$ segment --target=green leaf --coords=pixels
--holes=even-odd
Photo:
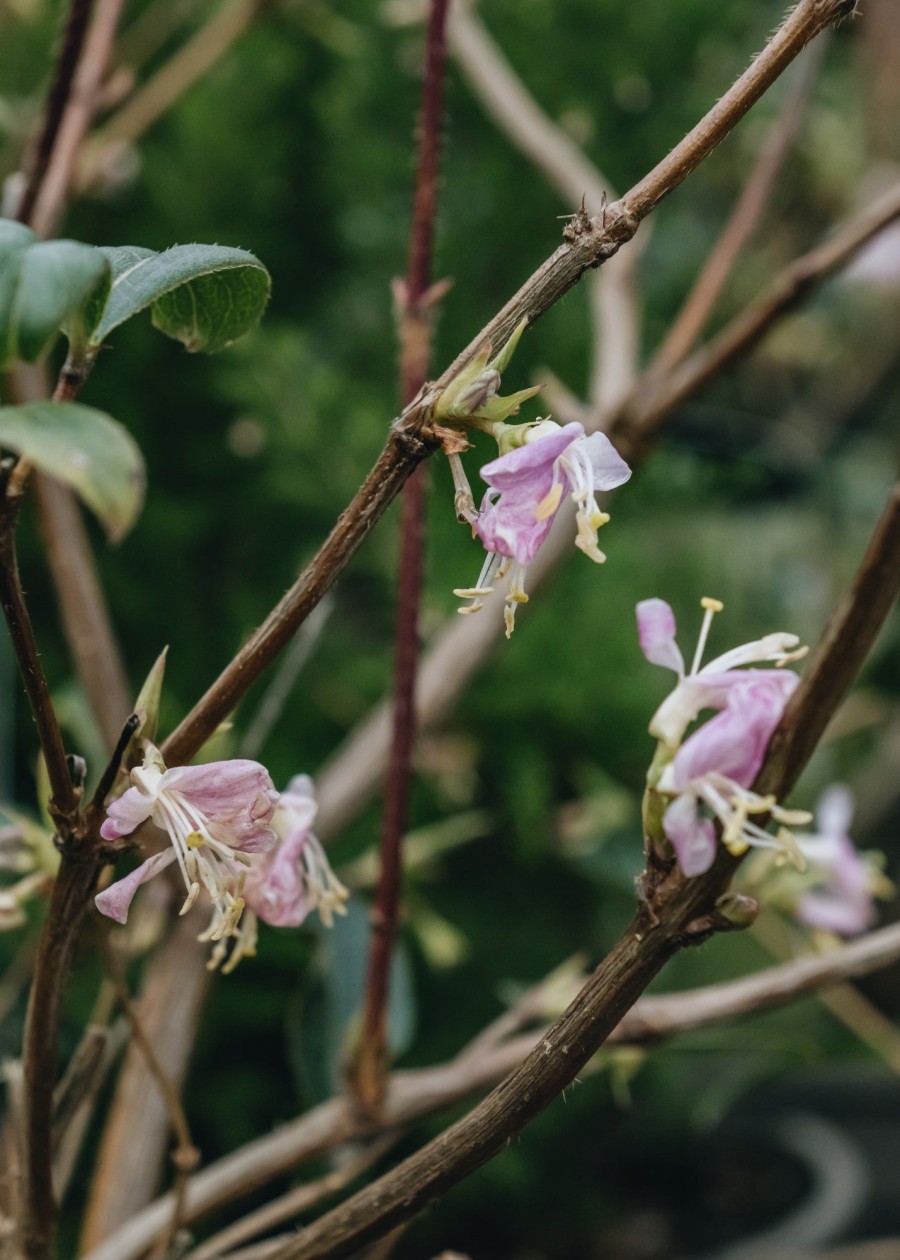
[[[132,525],[142,504],[145,478],[143,459],[137,446],[124,428],[104,413],[80,404],[41,401],[18,406],[0,406],[0,447],[17,453],[54,478],[70,486],[96,514],[103,524],[111,540],[119,540]]]
[[[144,681],[135,703],[134,711],[142,717],[141,723],[132,740],[132,744],[137,748],[143,738],[155,741],[158,727],[160,702],[168,650],[168,645],[161,652]]]
[[[109,263],[99,249],[73,241],[42,241],[29,229],[11,220],[0,220],[0,367],[16,360],[36,361],[49,349],[63,324],[108,280]]]
[[[89,339],[93,346],[99,346],[114,329],[139,312],[150,307],[153,325],[165,334],[182,342],[189,351],[217,352],[249,331],[258,323],[269,297],[270,283],[267,271],[253,255],[241,249],[193,244],[173,247],[159,254],[131,246],[102,249],[112,268],[112,286]]]

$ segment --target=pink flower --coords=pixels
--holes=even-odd
[[[158,749],[147,740],[143,765],[130,772],[131,787],[109,805],[100,835],[110,842],[129,834],[148,820],[169,834],[171,848],[148,858],[140,867],[96,896],[95,902],[100,912],[120,923],[126,922],[132,899],[140,886],[176,860],[188,890],[181,914],[191,908],[204,885],[214,906],[214,940],[234,933],[244,904],[239,892],[242,875],[251,859],[246,855],[264,852],[277,842],[271,824],[278,798],[266,769],[255,761],[235,760],[166,769]]]
[[[507,638],[512,633],[516,605],[527,600],[524,588],[525,572],[549,532],[565,495],[570,493],[577,506],[575,544],[599,564],[606,559],[597,544],[597,529],[610,518],[597,507],[595,493],[612,489],[626,482],[632,473],[606,437],[598,432],[586,437],[582,424],[572,423],[562,427],[547,419],[504,435],[508,440],[514,437],[522,443],[483,467],[481,473],[488,486],[475,527],[489,554],[476,587],[456,589],[455,594],[474,601],[459,612],[470,613],[481,609],[480,597],[491,592],[495,580],[508,577],[506,616]]]
[[[685,876],[699,875],[711,867],[716,851],[715,818],[721,826],[723,842],[736,854],[751,846],[791,848],[792,838],[783,829],[776,839],[753,821],[751,815],[763,813],[782,823],[808,822],[809,814],[783,810],[772,797],[761,798],[750,789],[761,768],[767,745],[799,680],[793,672],[784,669],[742,670],[735,666],[770,660],[781,665],[802,655],[796,636],[780,633],[741,646],[700,667],[713,615],[723,607],[716,599],[701,600],[706,613],[690,671],[686,673],[683,658],[675,640],[676,624],[671,607],[660,599],[640,602],[636,610],[640,645],[647,660],[674,670],[680,681],[652,718],[650,729],[664,753],[653,787],[670,799],[661,823]],[[718,711],[685,740],[685,731],[705,708]]]
[[[243,895],[247,904],[264,922],[281,927],[298,927],[313,909],[317,909],[326,926],[332,926],[334,913],[347,914],[343,903],[350,895],[332,871],[322,848],[311,829],[317,809],[311,779],[304,774],[293,778],[280,798],[272,823],[279,840],[275,847],[254,861],[245,879]]]
[[[818,881],[817,885],[800,897],[796,910],[797,918],[808,926],[847,936],[859,934],[870,926],[875,916],[873,893],[873,867],[856,849],[849,835],[853,812],[853,796],[847,787],[837,784],[828,788],[820,797],[816,813],[819,830],[816,834],[798,835],[797,842]]]

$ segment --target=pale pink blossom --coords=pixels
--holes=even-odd
[[[278,797],[267,771],[257,762],[242,759],[166,769],[158,750],[147,741],[143,765],[130,771],[131,786],[107,807],[107,817],[101,828],[101,837],[110,842],[126,836],[148,820],[168,833],[172,847],[150,857],[131,873],[96,896],[95,901],[100,912],[124,924],[136,889],[176,860],[188,891],[181,914],[192,908],[202,886],[206,888],[214,907],[215,940],[234,933],[244,905],[239,889],[252,854],[261,853],[275,845],[277,837],[271,825]]]
[[[798,845],[817,881],[797,902],[796,917],[808,926],[847,936],[859,934],[871,925],[875,916],[873,887],[877,874],[869,860],[856,849],[849,835],[853,812],[853,796],[847,787],[835,783],[820,796],[816,811],[817,833],[797,835]]]
[[[489,484],[474,528],[489,553],[476,586],[457,589],[454,593],[473,602],[459,611],[469,614],[482,608],[481,597],[490,593],[496,580],[507,578],[506,613],[507,637],[512,633],[516,604],[528,601],[524,586],[525,572],[549,532],[566,493],[576,502],[576,545],[598,564],[606,559],[597,544],[598,528],[610,519],[597,505],[595,494],[615,488],[627,481],[632,473],[605,435],[596,432],[586,437],[583,426],[576,422],[561,427],[548,419],[521,428],[521,444],[482,467],[481,476]]]
[[[716,819],[721,826],[723,843],[735,854],[752,845],[792,849],[792,838],[783,828],[775,838],[751,819],[753,814],[764,814],[785,825],[809,821],[809,814],[783,810],[772,797],[761,797],[750,789],[763,763],[766,747],[799,680],[792,671],[783,669],[742,669],[737,667],[769,660],[782,665],[803,655],[795,635],[777,633],[739,647],[701,667],[701,662],[712,618],[723,607],[718,600],[704,599],[705,618],[690,670],[686,672],[683,658],[675,640],[676,624],[671,607],[660,599],[641,602],[636,608],[640,646],[647,660],[675,671],[680,680],[651,720],[650,731],[666,751],[653,786],[670,800],[663,816],[663,829],[686,876],[700,875],[711,866],[716,854]],[[686,728],[707,708],[718,711],[685,739]]]

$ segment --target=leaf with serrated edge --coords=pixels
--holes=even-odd
[[[143,458],[135,442],[123,427],[103,412],[80,404],[42,401],[16,406],[0,406],[0,448],[15,452],[55,479],[71,487],[97,515],[113,542],[121,539],[134,522],[142,505],[145,479]]]
[[[252,329],[258,323],[268,299],[270,285],[268,273],[255,256],[244,250],[220,246],[182,245],[155,255],[132,246],[103,250],[113,268],[113,281],[107,300],[90,338],[92,345],[100,345],[113,329],[149,306],[155,327],[181,342],[191,351],[215,352]]]

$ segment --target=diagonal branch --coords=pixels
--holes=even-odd
[[[327,1260],[351,1254],[406,1221],[491,1158],[570,1083],[673,954],[694,940],[704,939],[716,928],[715,901],[727,886],[737,863],[724,849],[707,875],[688,880],[676,872],[655,893],[652,905],[641,905],[633,922],[566,1011],[547,1032],[525,1061],[470,1113],[400,1165],[314,1223],[275,1254],[279,1260]],[[782,797],[791,788],[860,667],[900,589],[900,487],[894,491],[871,540],[851,590],[828,627],[776,733],[755,788]]]
[[[776,322],[809,298],[828,277],[848,263],[867,242],[900,217],[900,184],[822,244],[796,260],[778,275],[759,299],[733,319],[720,334],[667,374],[642,376],[625,402],[600,417],[600,427],[615,438],[622,455],[635,468],[651,450],[651,436],[677,405],[700,390],[742,356],[752,350]],[[434,728],[451,709],[456,698],[502,636],[502,601],[488,596],[479,617],[450,618],[434,640],[420,667],[417,694],[419,728]],[[318,834],[327,837],[340,830],[371,798],[385,766],[389,710],[383,702],[364,719],[325,765],[317,778]],[[570,550],[570,534],[564,530],[551,533],[528,572],[532,591]]]
[[[900,961],[900,925],[893,925],[871,933],[828,954],[787,962],[739,979],[667,995],[641,998],[612,1032],[607,1044],[649,1045],[678,1034],[725,1023],[788,1004],[827,987],[870,974]],[[214,1163],[190,1179],[187,1196],[187,1222],[193,1221],[343,1143],[366,1136],[344,1101],[334,1099]],[[496,1082],[519,1065],[546,1032],[542,1029],[483,1044],[480,1050],[472,1043],[447,1064],[393,1073],[379,1130],[387,1133],[448,1107]],[[171,1212],[172,1195],[164,1196],[148,1207],[87,1256],[84,1260],[136,1260],[165,1226]]]
[[[801,0],[752,64],[694,128],[653,170],[622,198],[593,218],[581,214],[565,229],[566,243],[556,250],[432,385],[394,421],[386,446],[357,496],[344,512],[321,549],[265,621],[166,741],[163,751],[170,765],[190,760],[286,644],[338,576],[414,469],[438,445],[431,424],[438,395],[487,341],[502,346],[524,317],[532,324],[573,287],[586,271],[602,264],[634,236],[641,221],[709,155],[798,54],[824,27],[853,11],[853,0]]]

